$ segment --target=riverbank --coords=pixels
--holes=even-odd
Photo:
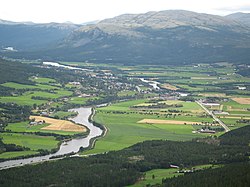
[[[90,140],[90,144],[88,148],[84,149],[85,150],[89,150],[94,148],[96,141],[99,141],[97,140],[105,136],[106,135],[108,130],[105,125],[103,125],[94,121],[93,116],[94,118],[95,112],[96,112],[94,108],[92,108],[92,114],[90,116],[89,121],[93,123],[93,124],[101,129],[102,129],[102,134],[99,136],[95,138]]]
[[[76,117],[69,119],[75,122],[74,123],[85,125],[90,130],[88,136],[83,138],[76,138],[69,141],[65,144],[61,144],[60,148],[59,149],[56,153],[50,154],[43,156],[34,157],[25,159],[13,160],[6,161],[0,163],[0,170],[9,168],[14,167],[22,166],[23,165],[37,163],[52,160],[54,160],[50,158],[57,157],[58,157],[74,153],[78,153],[80,149],[83,149],[94,146],[94,139],[102,136],[103,132],[103,130],[99,127],[95,126],[95,124],[90,121],[89,120],[91,115],[94,115],[92,108],[88,107],[83,108],[82,106],[82,108],[72,109],[71,110],[79,113]]]

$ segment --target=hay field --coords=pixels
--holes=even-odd
[[[250,117],[242,116],[221,116],[222,119],[226,118],[227,119],[241,119],[244,120],[242,119],[246,120],[250,120]]]
[[[198,96],[212,97],[227,97],[225,93],[202,93],[197,95],[200,95]]]
[[[161,86],[161,87],[166,89],[175,91],[179,89],[179,88],[176,87],[176,86],[166,83],[162,85]]]
[[[233,100],[240,104],[250,104],[250,98],[232,98],[232,100]]]
[[[85,132],[88,130],[83,126],[77,125],[70,121],[54,119],[46,117],[38,116],[30,116],[30,119],[35,119],[35,121],[45,121],[45,123],[49,124],[51,124],[45,127],[41,128],[43,130],[57,130],[62,131],[79,132]]]

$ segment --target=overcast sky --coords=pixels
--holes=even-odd
[[[63,22],[70,21],[76,23],[81,23],[113,17],[125,13],[144,13],[150,11],[156,11],[174,9],[183,9],[203,13],[207,13],[221,15],[226,15],[235,12],[245,12],[250,13],[250,0],[0,0],[0,19],[15,21],[31,21],[39,23],[52,22]]]

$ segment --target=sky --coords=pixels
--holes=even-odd
[[[0,19],[19,22],[24,21],[31,21],[37,23],[60,22],[64,22],[83,23],[91,21],[101,20],[127,13],[145,13],[149,11],[155,11],[179,9],[188,10],[202,13],[206,13],[220,15],[225,15],[236,12],[241,12],[250,13],[250,0],[0,0]]]

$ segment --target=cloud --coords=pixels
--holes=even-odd
[[[249,12],[250,14],[250,4],[246,5],[245,5],[230,7],[227,6],[218,8],[215,10],[226,12]]]
[[[0,19],[15,21],[51,22],[58,22],[71,21],[77,23],[81,23],[94,20],[99,20],[116,16],[126,13],[144,13],[150,11],[156,11],[174,9],[181,9],[204,13],[223,15],[241,11],[244,12],[250,12],[250,4],[249,0],[211,0],[207,1],[195,0],[134,0],[65,0],[2,0],[0,3]]]

